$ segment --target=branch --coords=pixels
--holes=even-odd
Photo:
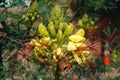
[[[2,38],[7,39],[15,43],[20,45],[25,46],[23,43],[13,39],[5,36],[0,36],[0,38]]]
[[[19,41],[20,43],[24,43],[32,40],[30,39],[27,39]]]

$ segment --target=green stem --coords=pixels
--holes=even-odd
[[[60,69],[58,64],[57,62],[55,73],[55,80],[59,80],[60,74]]]

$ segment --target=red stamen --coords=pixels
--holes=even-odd
[[[84,46],[83,47],[79,46],[81,47],[77,47],[76,51],[75,49],[76,52],[81,51],[85,51],[89,50],[88,47]]]
[[[64,68],[61,63],[59,57],[57,57],[59,68],[60,66],[61,71],[64,71]]]

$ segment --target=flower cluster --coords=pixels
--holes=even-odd
[[[26,14],[22,16],[22,20],[25,22],[33,22],[40,17],[38,10],[39,9],[38,5],[39,7],[37,0],[34,0],[30,7],[29,6],[28,10],[27,14]]]
[[[39,32],[42,37],[40,38],[32,39],[31,41],[31,45],[34,46],[34,54],[38,60],[44,62],[48,61],[57,62],[63,58],[63,57],[66,58],[66,56],[70,55],[72,58],[72,60],[76,62],[81,65],[81,64],[87,62],[85,61],[91,59],[92,56],[90,52],[89,53],[89,48],[87,46],[84,42],[85,42],[85,36],[84,38],[85,33],[84,29],[79,29],[73,36],[72,34],[74,30],[73,31],[74,27],[73,24],[69,23],[67,23],[64,21],[62,12],[59,6],[57,5],[53,8],[52,17],[53,18],[51,18],[49,23],[47,27],[42,23],[39,24],[38,29]]]

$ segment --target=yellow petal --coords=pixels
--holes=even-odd
[[[82,29],[84,28],[80,29],[76,32],[75,36],[76,35],[84,37],[85,33],[84,29]]]
[[[62,51],[60,47],[57,49],[57,54],[58,56],[62,55]]]
[[[84,43],[75,43],[76,47],[81,47],[79,46],[84,47],[87,45]]]
[[[54,54],[53,58],[53,62],[57,62],[56,56]]]
[[[82,59],[83,63],[87,60],[86,59],[84,55],[82,55]]]
[[[76,47],[74,43],[73,42],[69,42],[67,48],[68,51],[72,51],[76,50]]]
[[[38,51],[40,50],[40,47],[36,46],[35,45],[35,50]]]
[[[33,42],[34,41],[30,41],[30,45],[33,46],[35,46]]]
[[[46,44],[50,43],[50,37],[45,37],[41,39],[42,41],[42,43]]]
[[[89,60],[93,58],[92,54],[88,54],[90,55],[85,58],[88,60]]]
[[[36,39],[32,39],[30,43],[30,45],[35,46],[36,41],[37,43]]]
[[[85,41],[85,38],[81,36],[77,35],[72,35],[69,37],[69,41],[70,40],[73,42],[81,42]]]
[[[79,58],[77,54],[73,54],[74,57],[78,64],[82,64],[82,60],[83,59]]]
[[[41,46],[41,44],[40,43],[36,41],[34,44],[36,45],[34,46]]]

